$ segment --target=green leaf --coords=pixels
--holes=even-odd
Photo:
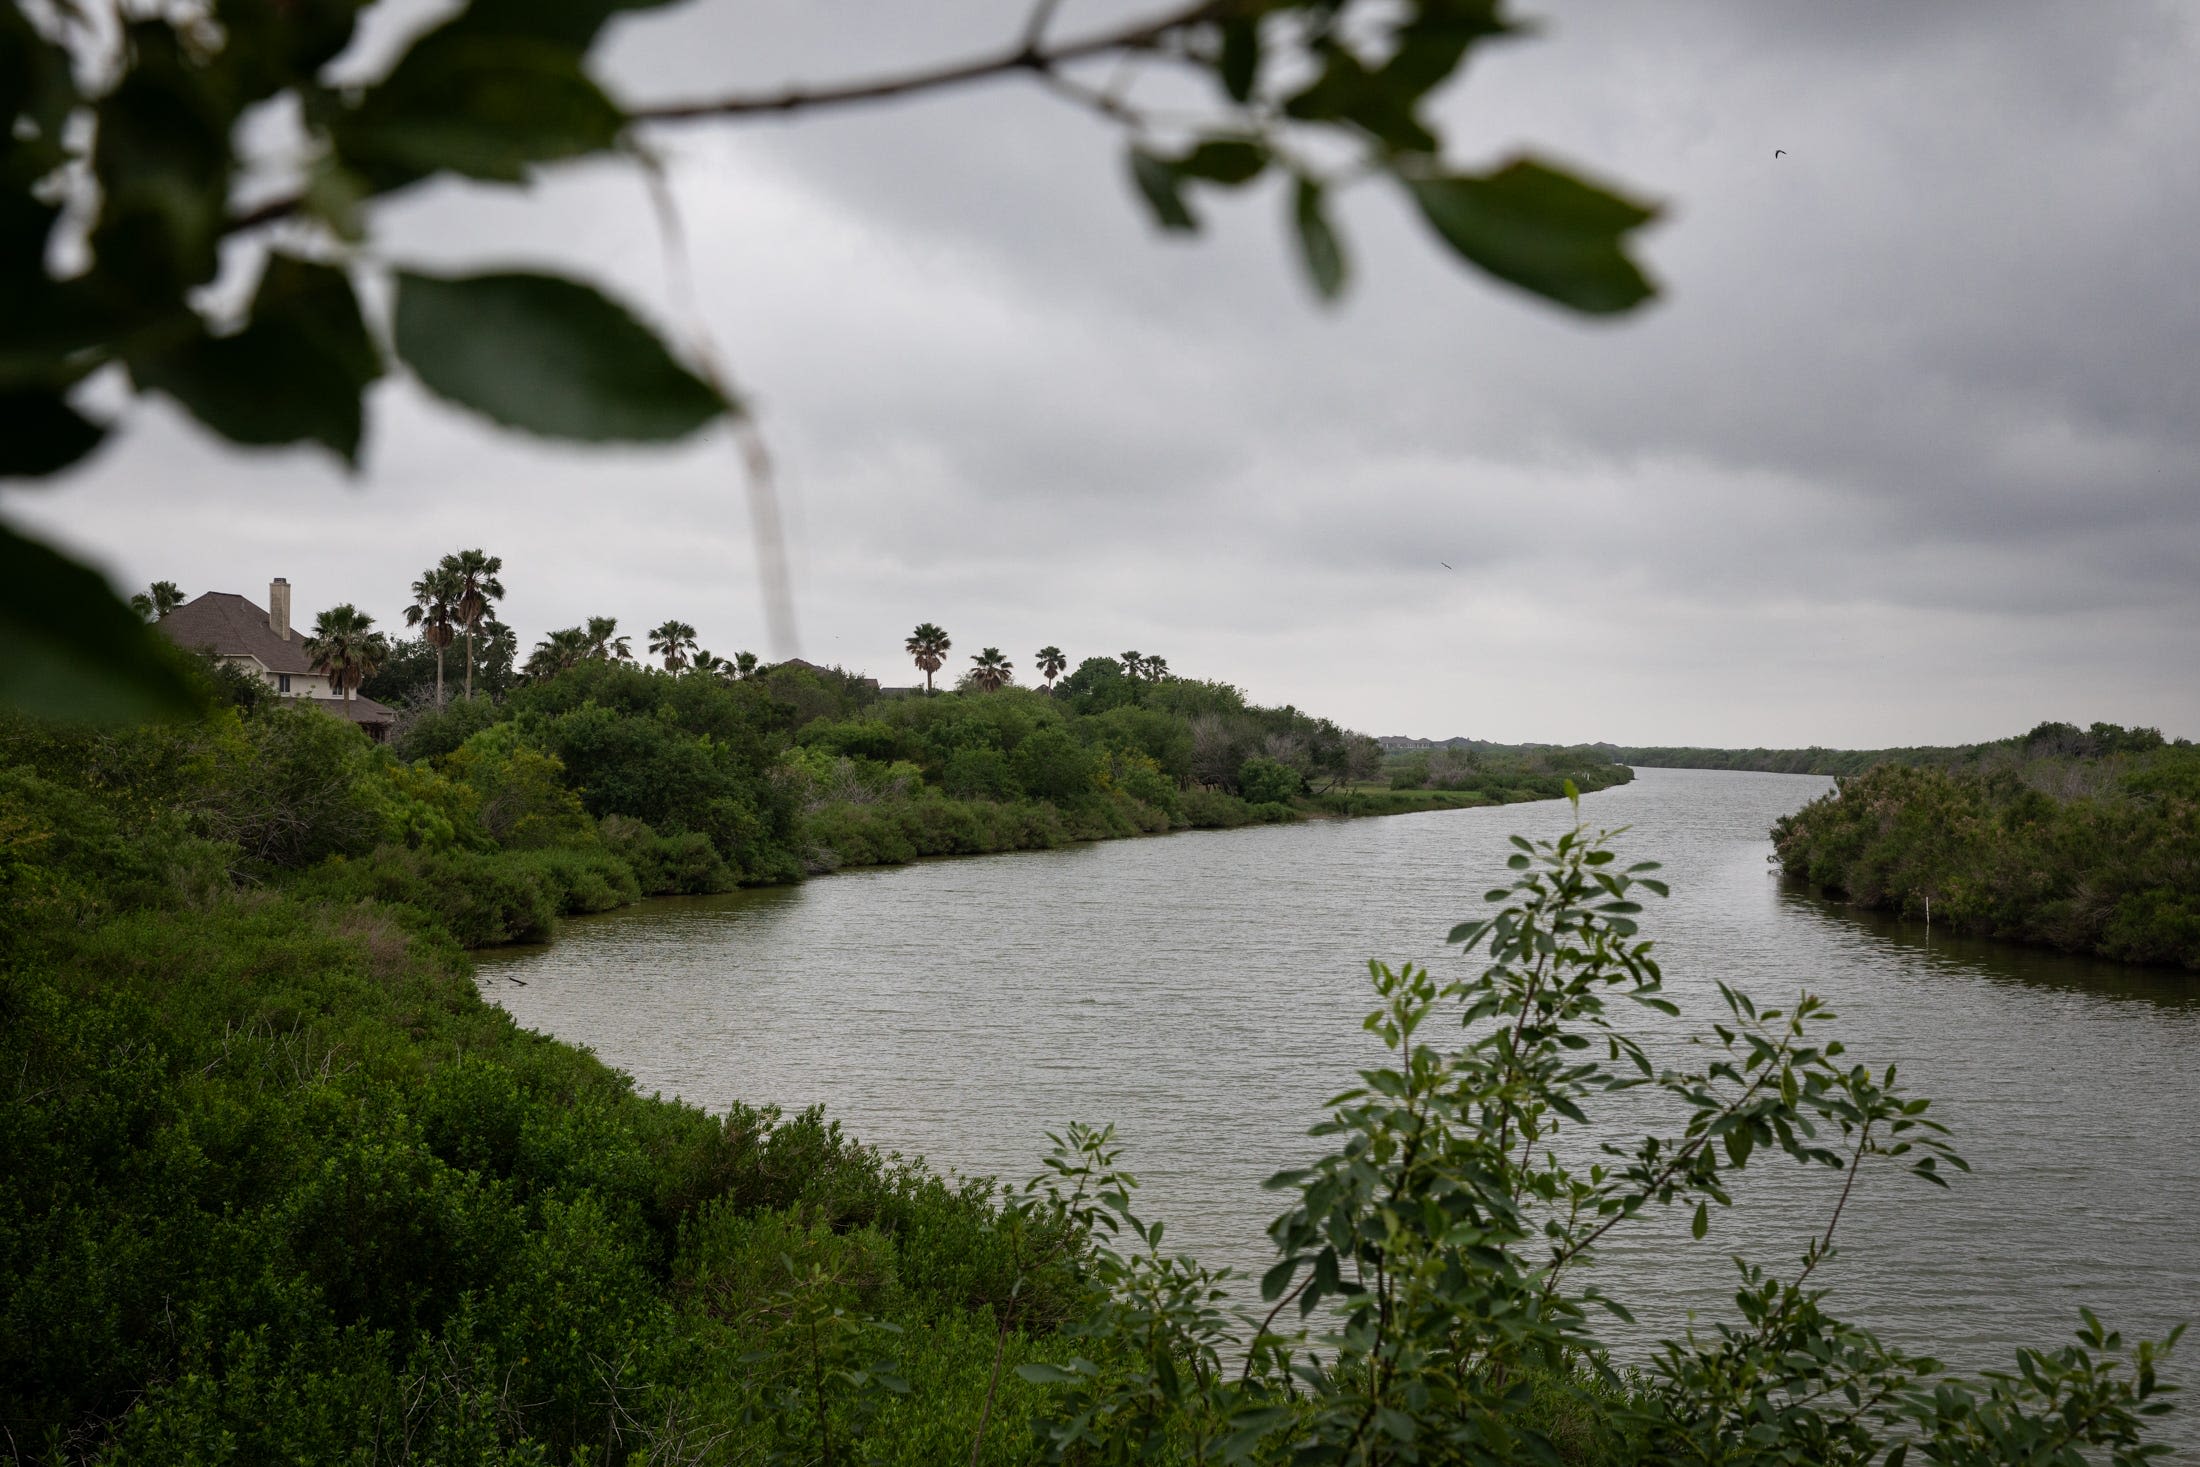
[[[361,6],[358,0],[221,0],[220,21],[226,36],[222,62],[248,98],[259,99],[311,78],[350,43]]]
[[[1301,175],[1297,181],[1293,196],[1293,219],[1300,248],[1301,260],[1318,294],[1325,300],[1338,299],[1346,282],[1347,266],[1341,242],[1328,217],[1324,202],[1325,191],[1318,181]]]
[[[237,114],[233,99],[223,97],[214,77],[188,60],[174,31],[159,22],[131,25],[128,38],[135,64],[97,106],[93,169],[101,190],[101,207],[90,240],[99,276],[109,293],[144,307],[173,306],[183,291],[213,279],[231,175],[230,130]]]
[[[1215,137],[1202,140],[1172,166],[1180,177],[1195,178],[1233,187],[1242,185],[1258,177],[1268,163],[1268,149],[1257,140],[1241,137]]]
[[[1626,235],[1656,217],[1655,210],[1530,159],[1518,159],[1489,175],[1437,177],[1410,181],[1409,189],[1431,227],[1463,258],[1500,279],[1574,309],[1599,315],[1627,311],[1652,296],[1655,289],[1624,251]]]
[[[189,716],[199,703],[172,652],[96,573],[50,548],[0,526],[0,648],[0,706],[42,717],[87,722],[126,722],[166,716]]]
[[[339,268],[276,254],[264,271],[247,327],[231,337],[218,337],[202,332],[178,344],[132,358],[132,377],[141,387],[167,392],[215,431],[237,443],[269,445],[309,440],[323,443],[350,462],[355,461],[362,432],[362,392],[382,371],[381,355],[366,330],[350,280]]]
[[[1141,147],[1133,146],[1128,155],[1133,180],[1157,222],[1163,229],[1178,232],[1195,232],[1200,226],[1182,196],[1180,178],[1174,166],[1167,160]]]
[[[1068,1369],[1041,1362],[1029,1362],[1017,1365],[1016,1372],[1022,1378],[1035,1384],[1056,1384],[1073,1383],[1081,1379],[1081,1374],[1073,1369]]]
[[[14,178],[25,182],[58,164],[65,156],[61,138],[67,119],[79,100],[68,52],[41,34],[18,5],[0,6],[0,122],[8,125],[12,135],[8,164],[23,171]]]
[[[60,392],[35,390],[0,391],[0,477],[39,477],[53,473],[87,455],[103,439],[106,429],[77,413]]]
[[[110,338],[113,322],[103,294],[108,283],[84,276],[60,281],[49,278],[45,266],[49,239],[62,210],[22,190],[0,185],[0,323],[0,385],[60,390],[71,386],[99,364],[101,343]]]
[[[1261,47],[1257,21],[1249,17],[1238,16],[1224,21],[1221,26],[1221,42],[1218,73],[1227,94],[1234,101],[1243,103],[1249,100],[1256,84],[1261,58]]]
[[[1691,1226],[1692,1237],[1700,1241],[1706,1236],[1708,1229],[1708,1212],[1706,1203],[1699,1201]]]
[[[717,390],[676,361],[654,333],[622,307],[586,285],[553,276],[517,273],[450,278],[399,272],[394,339],[399,354],[431,391],[500,423],[551,437],[589,441],[624,440],[666,441],[683,437],[731,408]]]
[[[379,189],[388,190],[441,170],[490,181],[521,182],[529,165],[609,149],[626,121],[622,112],[582,70],[582,53],[576,46],[529,36],[490,36],[448,26],[420,39],[384,81],[370,90],[357,109],[331,128],[341,158]]]
[[[362,388],[381,377],[384,367],[381,351],[368,332],[350,278],[341,268],[278,253],[270,256],[254,299],[253,323],[277,323],[299,335],[348,380]]]

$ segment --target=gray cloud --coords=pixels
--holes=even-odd
[[[2200,734],[2200,294],[2189,265],[2200,187],[2186,150],[2200,131],[2200,21],[2169,3],[1553,5],[1545,37],[1489,51],[1445,103],[1465,160],[1536,142],[1669,202],[1648,249],[1668,297],[1628,324],[1575,323],[1447,264],[1398,201],[1372,191],[1347,209],[1358,280],[1342,310],[1313,306],[1283,245],[1274,193],[1220,203],[1198,245],[1154,239],[1120,181],[1120,139],[1024,85],[786,124],[691,128],[669,138],[705,320],[756,397],[783,472],[795,538],[805,653],[898,676],[900,630],[929,617],[976,647],[1163,650],[1176,665],[1381,731],[1657,741],[1869,744],[1997,736],[2043,717],[2120,718]],[[528,636],[602,610],[639,625],[678,612],[720,650],[763,645],[746,513],[730,445],[708,440],[663,453],[580,451],[496,434],[396,383],[376,391],[374,452],[357,485],[309,454],[236,455],[155,405],[137,412],[128,440],[60,490],[10,501],[131,579],[250,589],[286,572],[315,605],[350,597],[394,617],[406,580],[443,548],[487,542],[508,557],[512,617]],[[950,56],[1014,32],[1020,8],[976,1],[915,7],[752,0],[625,22],[608,69],[628,96],[696,95]],[[530,195],[438,186],[390,211],[391,253],[408,259],[549,261],[588,271],[677,325],[643,191],[619,168],[560,171]],[[1063,7],[1073,28],[1124,10],[1092,0]]]

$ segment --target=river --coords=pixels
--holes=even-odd
[[[955,1171],[1021,1179],[1037,1170],[1046,1132],[1074,1119],[1117,1122],[1148,1213],[1169,1219],[1171,1245],[1257,1273],[1275,1200],[1259,1183],[1313,1153],[1303,1131],[1367,1057],[1368,957],[1460,967],[1442,937],[1502,877],[1508,834],[1557,835],[1569,811],[1553,803],[1182,835],[838,874],[797,887],[657,902],[567,924],[554,946],[481,955],[482,989],[525,1024],[591,1048],[650,1090],[718,1109],[733,1101],[824,1106],[857,1137]],[[1943,1192],[1890,1169],[1866,1175],[1842,1220],[1839,1258],[1819,1272],[1837,1312],[1967,1367],[2009,1365],[2016,1345],[2062,1343],[2085,1303],[2128,1334],[2157,1334],[2200,1313],[2200,979],[1927,934],[1920,925],[1875,921],[1782,888],[1770,864],[1769,823],[1831,786],[1819,777],[1644,769],[1631,784],[1583,797],[1585,821],[1628,827],[1623,855],[1664,861],[1674,894],[1642,919],[1659,942],[1670,996],[1708,1023],[1721,977],[1770,1002],[1806,987],[1832,1001],[1851,1052],[1932,1098],[1974,1171]],[[1789,1268],[1832,1205],[1839,1178],[1763,1161],[1702,1243],[1690,1240],[1685,1214],[1651,1220],[1607,1250],[1600,1282],[1634,1309],[1640,1328],[1609,1335],[1626,1351],[1657,1335],[1732,1315],[1733,1252]],[[2200,1462],[2200,1402],[2171,1416],[2163,1437]]]

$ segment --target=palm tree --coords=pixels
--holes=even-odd
[[[629,636],[616,634],[617,622],[615,617],[589,617],[585,627],[585,634],[588,644],[587,655],[590,659],[610,661],[632,661]]]
[[[165,580],[151,582],[148,591],[131,596],[129,603],[132,609],[149,621],[159,621],[183,603],[186,598],[174,582]]]
[[[1012,681],[1013,669],[1012,663],[995,647],[987,647],[971,659],[974,665],[974,679],[980,687],[989,692],[996,691],[1004,684]]]
[[[1153,655],[1142,659],[1141,673],[1147,680],[1157,682],[1169,676],[1167,660],[1160,655]]]
[[[691,625],[679,620],[669,620],[649,632],[648,650],[654,655],[662,656],[665,670],[675,674],[688,665],[693,655],[698,649],[696,629]]]
[[[1145,659],[1136,649],[1120,653],[1120,660],[1123,664],[1127,676],[1134,680],[1139,677],[1145,664]]]
[[[743,680],[756,674],[759,659],[753,652],[743,651],[737,653],[733,659],[734,676]]]
[[[1067,667],[1066,656],[1059,647],[1051,644],[1040,649],[1033,657],[1036,669],[1045,680],[1048,691],[1052,692],[1055,681]]]
[[[530,678],[547,678],[576,667],[591,657],[589,633],[578,627],[554,630],[535,646],[524,669]]]
[[[731,681],[738,676],[735,662],[707,650],[700,650],[693,657],[692,672],[716,678],[721,681]]]
[[[457,608],[461,596],[458,580],[447,561],[431,568],[411,585],[413,603],[405,608],[404,619],[407,625],[419,627],[422,639],[435,650],[437,668],[436,705],[440,709],[444,703],[445,651],[457,635]]]
[[[905,643],[905,650],[911,654],[917,667],[925,673],[927,695],[933,691],[933,674],[943,665],[945,653],[951,649],[951,640],[941,627],[929,622],[918,624]]]
[[[380,668],[390,652],[385,636],[372,630],[374,618],[347,602],[317,615],[313,635],[305,640],[302,648],[314,669],[327,675],[348,706],[357,687]]]
[[[501,557],[490,556],[478,548],[445,556],[438,567],[454,576],[456,591],[454,623],[466,638],[466,696],[470,700],[473,695],[474,642],[476,633],[494,602],[506,594],[498,577],[501,570]]]

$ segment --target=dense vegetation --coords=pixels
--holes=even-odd
[[[2200,751],[2187,742],[2168,744],[2154,730],[2043,724],[2023,738],[1979,747],[1953,767],[1921,767],[1889,762],[1842,780],[1837,790],[1777,823],[1773,833],[1777,854],[1789,876],[1865,907],[1932,919],[1953,929],[2123,960],[2200,969]]]
[[[0,1175],[0,1418],[17,1462],[481,1462],[742,1460],[808,1452],[831,1431],[861,1431],[893,1353],[927,1413],[895,1418],[865,1460],[937,1462],[944,1441],[966,1454],[1004,1320],[1009,1364],[1071,1308],[1079,1250],[1069,1230],[1043,1219],[1011,1235],[987,1187],[951,1185],[852,1145],[821,1119],[739,1109],[720,1117],[649,1099],[582,1052],[524,1032],[477,997],[458,943],[540,932],[552,908],[630,899],[640,870],[714,883],[724,875],[709,844],[606,832],[633,860],[554,843],[528,820],[585,818],[571,799],[526,789],[550,757],[476,743],[450,776],[409,769],[372,752],[353,729],[317,713],[273,709],[248,719],[99,736],[9,725],[0,770]],[[1028,1416],[1037,1390],[1011,1373],[997,1410]],[[513,848],[479,844],[500,823]],[[1015,1459],[1006,1433],[986,1460]],[[466,837],[433,850],[448,824]]]
[[[408,765],[319,713],[272,707],[186,726],[101,732],[0,724],[0,1419],[16,1460],[32,1462],[665,1463],[1209,1462],[1881,1462],[1896,1436],[1917,1438],[1919,1459],[1983,1467],[2109,1443],[2130,1463],[2156,1394],[2155,1353],[2094,1326],[2005,1379],[1963,1383],[1830,1317],[1808,1276],[1751,1273],[1730,1330],[1668,1345],[1636,1380],[1615,1376],[1593,1331],[1587,1263],[1607,1230],[1668,1207],[1694,1211],[1699,1233],[1752,1153],[1827,1167],[1829,1202],[1860,1169],[1952,1162],[1925,1105],[1838,1057],[1814,1001],[1781,1015],[1733,997],[1712,1065],[1654,1076],[1689,1120],[1669,1135],[1625,1141],[1611,1167],[1578,1173],[1533,1146],[1565,1116],[1583,1124],[1640,1053],[1605,997],[1670,1009],[1632,912],[1662,886],[1581,837],[1523,849],[1485,919],[1453,933],[1490,966],[1453,985],[1377,966],[1374,1028],[1396,1056],[1335,1105],[1310,1165],[1282,1175],[1267,1323],[1248,1334],[1220,1310],[1218,1275],[1164,1251],[1107,1130],[1067,1129],[1042,1179],[1020,1190],[946,1181],[853,1144],[822,1118],[648,1100],[583,1052],[521,1030],[475,994],[459,944],[522,933],[552,906],[620,901],[641,885],[707,884],[772,871],[800,807],[745,759],[771,740],[703,684],[607,668],[494,717],[467,703],[410,732],[449,751]],[[591,811],[565,771],[613,772],[627,758],[641,771],[613,797],[643,801],[648,778],[691,778],[693,823]],[[978,713],[944,696],[877,724],[911,739]],[[1458,1014],[1479,1023],[1455,1048],[1415,1036]],[[1105,744],[1040,746],[1098,775]],[[801,759],[853,760],[826,741],[790,745]],[[844,744],[874,719],[816,718]],[[1003,699],[984,716],[1030,716],[1028,699]]]
[[[2068,758],[2102,757],[2122,753],[2142,753],[2163,743],[2158,731],[2097,723],[2086,729],[2050,721],[2025,735],[1978,744],[1947,746],[1916,746],[1866,750],[1835,749],[1816,746],[1798,749],[1592,746],[1598,752],[1631,766],[1731,770],[1845,776],[1887,764],[1932,768],[1997,767],[2046,753]]]
[[[1600,747],[1512,746],[1476,743],[1388,753],[1383,760],[1383,774],[1391,791],[1440,791],[1480,798],[1485,803],[1505,803],[1525,799],[1561,797],[1570,782],[1579,792],[1588,792],[1631,780],[1633,770]]]
[[[1627,777],[1625,768],[1591,759],[1553,764],[1497,761],[1483,775],[1409,797],[1372,784],[1382,769],[1372,741],[1292,708],[1261,708],[1229,685],[1152,673],[1152,663],[1089,657],[1051,691],[1010,686],[887,698],[865,680],[795,663],[759,669],[746,676],[645,668],[603,655],[516,684],[501,701],[469,700],[417,709],[397,732],[391,749],[416,770],[475,787],[497,843],[510,846],[513,823],[528,820],[526,845],[608,845],[620,856],[685,840],[682,891],[928,856],[1049,847],[1077,839],[1558,796],[1567,777],[1590,789]],[[560,787],[578,801],[579,811],[530,805]],[[504,772],[515,758],[534,784]]]

